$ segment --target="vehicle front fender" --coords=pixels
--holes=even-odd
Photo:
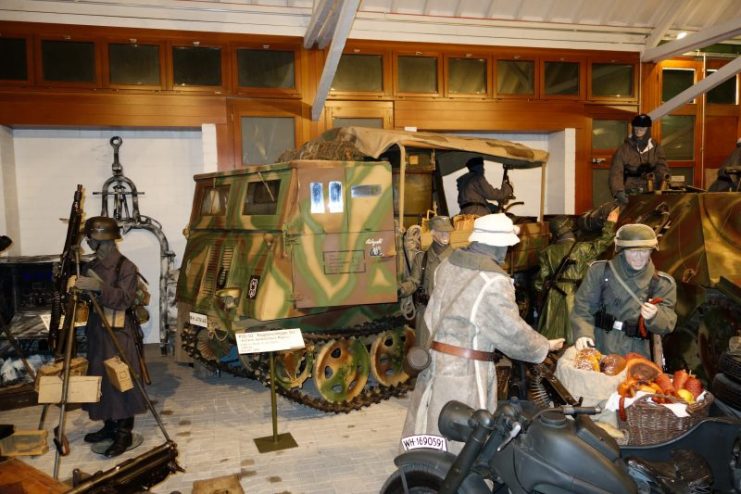
[[[394,462],[399,467],[407,465],[415,465],[424,464],[431,467],[440,474],[441,478],[445,477],[455,461],[456,456],[449,452],[443,452],[435,450],[422,448],[403,453],[395,458]],[[487,494],[492,492],[491,489],[478,474],[472,472],[466,478],[458,490],[458,494]]]

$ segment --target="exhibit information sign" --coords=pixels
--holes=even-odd
[[[305,344],[299,328],[288,329],[239,333],[235,334],[239,354],[269,352],[289,350],[304,348]]]

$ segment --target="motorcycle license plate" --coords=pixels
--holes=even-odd
[[[447,441],[444,437],[433,435],[412,435],[414,436],[403,437],[401,441],[404,451],[408,451],[422,448],[433,449],[445,452],[447,451]]]

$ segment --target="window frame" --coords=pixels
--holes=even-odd
[[[382,64],[382,91],[378,92],[346,91],[341,91],[329,90],[328,95],[328,99],[339,99],[343,98],[363,100],[364,99],[380,99],[389,98],[393,95],[394,81],[393,79],[392,56],[389,50],[348,43],[343,51],[343,54],[354,55],[370,55],[381,56]],[[322,53],[323,62],[325,62],[328,51]]]
[[[738,73],[733,76],[736,80],[736,104],[725,104],[711,103],[707,102],[707,92],[703,96],[703,102],[706,106],[706,111],[710,112],[713,115],[720,114],[724,114],[729,111],[731,116],[736,115],[741,105],[741,77]],[[729,60],[708,60],[704,68],[703,79],[707,77],[704,72],[711,71],[717,71],[731,61]]]
[[[166,86],[167,75],[166,64],[166,42],[148,37],[144,38],[136,38],[108,38],[104,40],[102,49],[103,77],[103,86],[116,89],[163,90]],[[130,44],[155,45],[159,47],[159,61],[160,83],[159,85],[116,84],[111,82],[110,73],[111,66],[110,63],[109,48],[111,44]],[[132,43],[132,39],[135,39],[135,43]]]
[[[209,36],[203,36],[207,41],[203,43],[200,39],[178,40],[168,40],[165,45],[167,53],[166,56],[166,76],[165,89],[177,93],[199,93],[222,94],[228,93],[230,88],[229,65],[230,54],[229,53],[228,44],[208,41]],[[174,80],[174,64],[173,49],[177,47],[218,48],[221,50],[221,86],[215,86],[195,85],[187,86],[176,86]]]
[[[587,93],[589,101],[602,102],[636,103],[638,100],[639,76],[639,62],[635,56],[623,55],[616,55],[607,57],[601,56],[588,57],[587,62],[587,73],[586,77],[587,83]],[[593,64],[602,64],[627,65],[633,65],[632,95],[623,97],[611,96],[597,96],[593,95]]]
[[[265,41],[239,42],[233,42],[229,45],[232,62],[231,86],[235,95],[241,96],[296,98],[302,98],[302,58],[300,46],[295,43],[275,42],[271,39],[266,39]],[[238,51],[241,49],[260,51],[274,51],[293,52],[294,58],[294,88],[247,87],[239,85],[239,74]]]
[[[538,97],[544,100],[586,100],[587,89],[586,86],[586,57],[570,55],[548,55],[539,58],[540,70],[540,89]],[[545,67],[546,63],[554,63],[576,63],[579,67],[579,89],[577,94],[561,95],[546,93],[546,71]]]
[[[383,123],[383,129],[393,129],[393,102],[359,101],[327,101],[324,109],[326,130],[334,127],[333,122],[334,118],[354,118],[377,119],[382,119]]]
[[[701,72],[696,62],[687,60],[668,60],[660,62],[658,69],[658,83],[656,88],[657,92],[657,100],[659,105],[663,104],[663,90],[664,70],[672,70],[693,71],[693,85],[698,83],[698,70]],[[695,107],[698,103],[698,99],[694,97],[694,99],[684,104],[683,107]]]
[[[499,99],[509,99],[530,100],[539,98],[542,83],[541,78],[542,69],[539,57],[531,53],[516,53],[510,54],[500,54],[493,57],[492,64],[492,93],[494,98]],[[497,64],[499,61],[508,62],[533,62],[533,92],[520,94],[510,93],[499,93],[497,89],[497,81],[498,73]]]
[[[444,87],[445,82],[443,78],[444,74],[443,59],[443,55],[441,51],[433,51],[429,50],[421,51],[402,50],[393,52],[393,95],[397,98],[401,99],[412,98],[424,98],[437,99],[443,97],[444,93]],[[436,68],[437,86],[436,92],[426,93],[404,92],[399,89],[399,67],[398,65],[400,57],[410,57],[433,58],[437,60]]]
[[[0,37],[7,39],[25,39],[26,61],[26,79],[17,79],[13,80],[9,79],[0,79],[0,86],[26,86],[33,85],[37,79],[36,79],[34,59],[35,47],[34,36],[29,34],[17,33],[12,30],[4,30],[0,33]]]
[[[35,80],[37,84],[52,87],[91,88],[102,88],[102,77],[101,42],[94,37],[82,35],[60,34],[50,34],[39,35],[35,37],[34,56],[37,62],[34,68],[35,74]],[[44,79],[43,55],[42,46],[44,41],[80,42],[93,44],[94,76],[94,81],[90,82],[78,81],[52,81]]]
[[[468,99],[483,100],[490,99],[493,94],[493,77],[494,72],[492,66],[493,57],[489,53],[473,51],[455,51],[445,53],[443,59],[444,66],[443,69],[443,86],[444,90],[443,94],[446,98],[455,99]],[[486,79],[485,84],[485,92],[481,94],[465,93],[451,93],[449,85],[450,67],[450,59],[484,59],[486,63],[485,74]]]

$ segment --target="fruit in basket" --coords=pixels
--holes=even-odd
[[[690,376],[684,369],[675,371],[673,383],[674,383],[674,389],[679,390],[685,388],[685,385]]]
[[[593,348],[588,348],[577,351],[575,358],[574,367],[578,369],[600,372],[600,361],[602,354],[597,350]]]
[[[600,371],[607,375],[612,376],[619,374],[626,367],[627,362],[623,356],[615,354],[610,354],[602,358],[599,363]]]
[[[661,373],[656,377],[655,382],[661,390],[660,393],[666,395],[673,395],[675,392],[675,388],[671,378],[667,373]]]
[[[703,391],[703,386],[700,380],[694,376],[690,376],[687,380],[685,384],[685,389],[689,391],[693,396],[696,400]]]
[[[643,384],[638,387],[637,391],[642,391],[647,393],[652,394],[656,392],[656,389],[654,388],[650,385],[646,384]]]
[[[685,389],[681,389],[677,391],[677,393],[678,397],[684,401],[689,404],[691,404],[695,402],[695,398],[691,392],[689,390]]]
[[[662,374],[661,370],[657,365],[643,357],[628,360],[626,367],[626,378],[623,382],[619,384],[617,390],[620,395],[624,397],[626,396],[633,397],[635,393],[643,385],[650,385],[656,378]]]

